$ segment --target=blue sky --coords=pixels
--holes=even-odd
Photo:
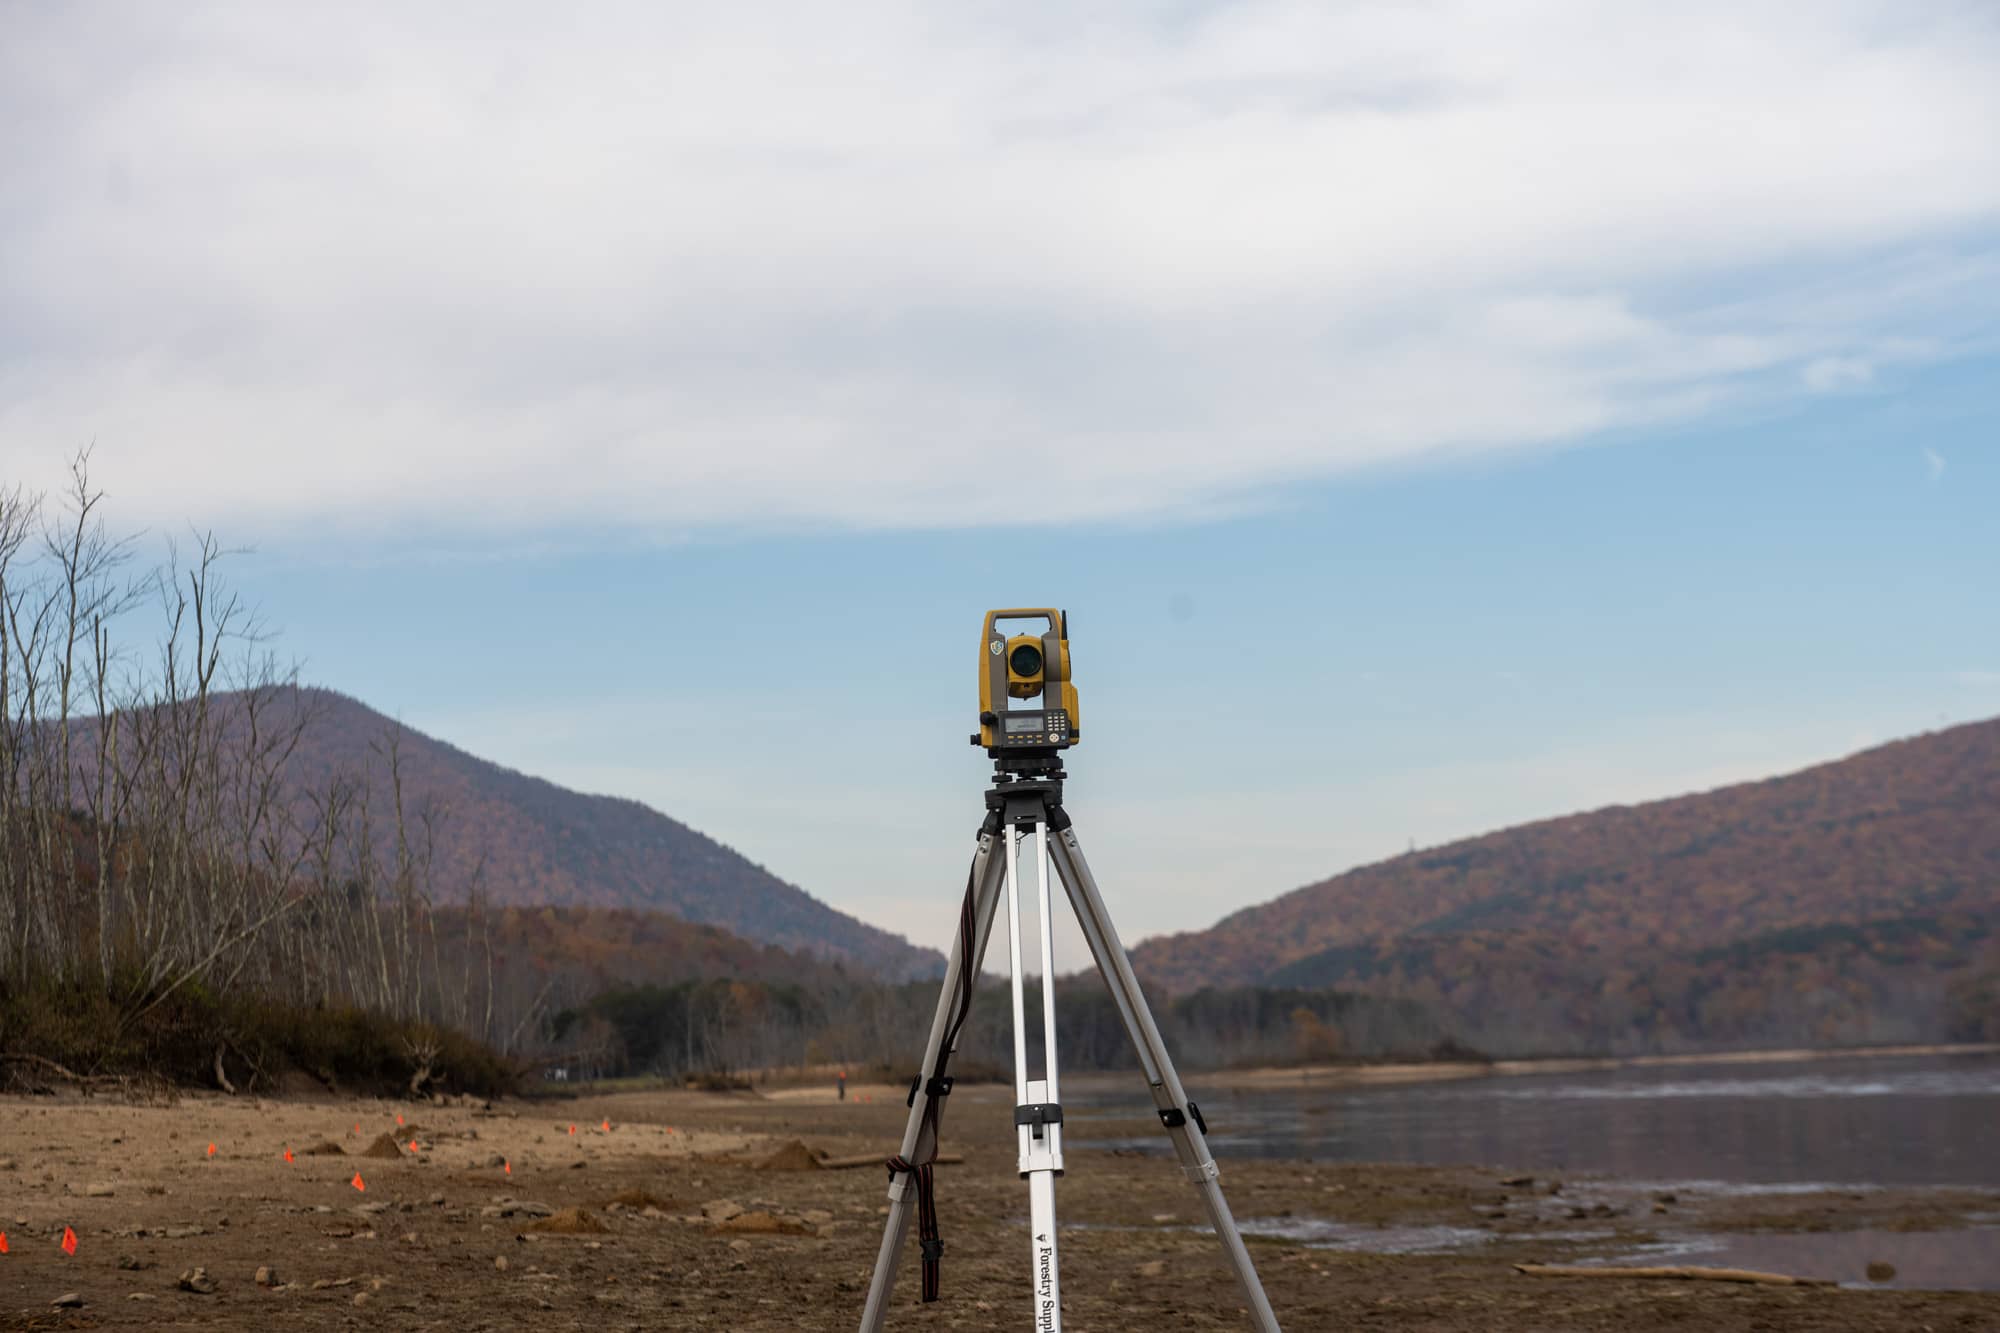
[[[1058,602],[1068,607],[1090,739],[1074,754],[1071,805],[1128,936],[1187,928],[1347,866],[1522,820],[1763,776],[1939,725],[2000,714],[2000,627],[1991,591],[2000,566],[2000,366],[1978,358],[1765,416],[1458,465],[1412,465],[1285,491],[1256,513],[1204,522],[1035,526],[541,547],[510,554],[386,554],[358,559],[269,548],[237,567],[308,673],[483,755],[569,784],[648,800],[865,918],[942,943],[986,767],[969,746],[979,615],[986,606]]]
[[[0,220],[0,482],[46,489],[87,442],[118,523],[254,546],[235,571],[308,675],[478,753],[570,785],[648,800],[863,918],[942,943],[984,768],[968,746],[978,616],[989,606],[1053,601],[1070,609],[1088,726],[1071,801],[1127,936],[1187,928],[1361,861],[1530,818],[1770,774],[1946,722],[2000,713],[2000,524],[2000,20],[1958,0],[1642,4],[1317,3],[960,7],[491,6],[470,32],[443,13],[373,2],[322,13],[196,0],[176,6],[35,7],[11,15],[1,75]]]

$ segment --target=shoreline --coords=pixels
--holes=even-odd
[[[2000,1043],[1962,1043],[1837,1048],[1780,1048],[1767,1050],[1681,1053],[1619,1057],[1550,1057],[1537,1059],[1419,1063],[1333,1064],[1294,1066],[1266,1066],[1237,1070],[1200,1071],[1210,1078],[1223,1077],[1239,1087],[1273,1087],[1300,1084],[1323,1086],[1421,1083],[1496,1077],[1607,1071],[1629,1068],[1807,1062],[1836,1059],[1911,1058],[1929,1056],[1974,1056],[2000,1053]]]

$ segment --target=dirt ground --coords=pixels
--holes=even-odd
[[[880,1168],[763,1170],[751,1163],[796,1139],[835,1158],[887,1153],[905,1117],[899,1090],[853,1086],[845,1103],[808,1091],[775,1098],[652,1091],[487,1106],[184,1096],[169,1106],[46,1097],[0,1099],[0,1329],[453,1330],[845,1329],[855,1327],[878,1241],[887,1175]],[[1285,1329],[1598,1330],[1739,1329],[2000,1330],[2000,1294],[1525,1277],[1512,1264],[1585,1259],[1686,1229],[1921,1232],[1996,1213],[1994,1192],[1874,1192],[1663,1200],[1613,1182],[1525,1182],[1501,1167],[1431,1168],[1224,1160],[1223,1181],[1236,1215],[1267,1228],[1331,1223],[1380,1228],[1385,1236],[1442,1227],[1491,1237],[1454,1255],[1363,1254],[1312,1247],[1310,1238],[1252,1238],[1260,1273]],[[1239,1295],[1211,1237],[1196,1228],[1196,1198],[1170,1160],[1091,1147],[1143,1129],[1133,1120],[1077,1119],[1069,1126],[1068,1173],[1058,1186],[1066,1328],[1093,1330],[1245,1328]],[[960,1086],[945,1112],[945,1147],[967,1160],[937,1169],[944,1256],[942,1301],[917,1305],[915,1254],[906,1254],[890,1329],[1022,1328],[1028,1283],[1025,1188],[1015,1175],[1008,1089]],[[363,1155],[385,1134],[401,1145],[396,1157]]]

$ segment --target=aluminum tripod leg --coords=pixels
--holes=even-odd
[[[1059,1273],[1059,1239],[1055,1209],[1055,1180],[1064,1170],[1055,1015],[1051,877],[1048,858],[1048,827],[1044,817],[1032,823],[1028,841],[1035,851],[1038,929],[1042,967],[1040,991],[1044,1046],[1044,1077],[1031,1080],[1028,1070],[1020,903],[1023,892],[1017,863],[1015,827],[1006,827],[1005,887],[1007,892],[1019,1174],[1030,1183],[1031,1324],[1040,1333],[1062,1333]]]
[[[963,957],[963,940],[955,936],[920,1070],[926,1076],[935,1070],[962,972],[978,977],[1003,881],[1004,865],[996,854],[999,834],[983,827],[972,863],[973,933],[971,957]],[[890,1212],[886,1222],[860,1326],[863,1333],[876,1333],[883,1325],[909,1229],[915,1185],[911,1176],[901,1172],[893,1177],[888,1192]],[[929,1099],[924,1087],[917,1087],[899,1154],[908,1161],[915,1154]]]
[[[1220,1187],[1218,1169],[1208,1149],[1202,1127],[1190,1112],[1188,1099],[1085,860],[1073,827],[1065,826],[1051,838],[1053,861],[1068,893],[1081,928],[1136,1051],[1156,1105],[1172,1139],[1185,1174],[1201,1193],[1203,1204],[1247,1300],[1253,1324],[1262,1333],[1280,1333],[1277,1320]]]

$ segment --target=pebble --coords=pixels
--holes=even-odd
[[[204,1267],[197,1266],[181,1274],[177,1284],[179,1289],[197,1294],[213,1294],[217,1289],[217,1283],[207,1272]]]
[[[505,1272],[509,1266],[509,1262],[505,1256],[495,1256],[493,1263],[494,1268],[498,1271]]]
[[[84,1300],[79,1292],[67,1292],[56,1297],[52,1304],[57,1308],[80,1308],[85,1304]]]
[[[275,1268],[270,1266],[260,1266],[256,1271],[254,1280],[259,1287],[275,1287],[284,1285]]]

